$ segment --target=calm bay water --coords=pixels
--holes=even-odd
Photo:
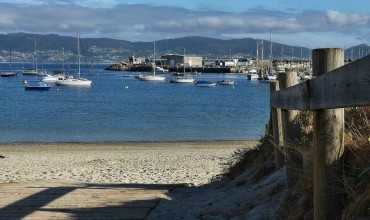
[[[0,78],[0,143],[17,142],[56,142],[151,141],[180,140],[250,139],[256,139],[262,135],[269,115],[269,86],[265,83],[247,81],[245,76],[230,76],[211,74],[198,76],[200,79],[219,80],[232,77],[238,84],[234,87],[201,88],[190,85],[142,82],[118,72],[112,72],[104,71],[101,65],[93,69],[88,67],[83,68],[84,77],[91,79],[94,83],[91,89],[81,88],[53,87],[49,92],[25,91],[22,84],[22,80],[36,80],[38,77],[23,76],[19,73],[17,77],[7,78]],[[47,70],[61,69],[56,65],[44,65]],[[9,69],[8,65],[0,64],[0,70]],[[19,69],[25,65],[16,65],[13,69]]]

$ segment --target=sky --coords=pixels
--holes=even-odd
[[[260,0],[256,1],[244,0],[107,0],[0,0],[0,33],[24,32],[45,34],[52,33],[64,35],[75,35],[75,32],[81,32],[82,37],[106,37],[134,41],[148,41],[188,36],[205,36],[226,39],[250,37],[268,39],[271,31],[273,40],[282,43],[313,48],[324,47],[340,47],[344,48],[363,43],[368,44],[370,40],[370,0]]]

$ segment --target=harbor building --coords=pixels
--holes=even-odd
[[[170,67],[170,68],[174,68],[185,65],[187,67],[195,68],[199,68],[203,67],[203,57],[198,56],[184,55],[172,54],[169,54],[161,56],[161,60],[164,60],[164,64]]]
[[[147,63],[149,61],[144,57],[140,57],[130,56],[129,59],[129,63],[135,65],[142,65]]]

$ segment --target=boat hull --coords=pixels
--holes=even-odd
[[[60,86],[64,86],[81,87],[90,87],[92,85],[92,81],[84,79],[67,79],[65,80],[58,80],[56,81],[56,85]]]
[[[66,79],[65,76],[61,75],[47,75],[49,76],[45,76],[42,80],[42,82],[49,83],[55,83],[59,80],[63,80]]]
[[[31,75],[38,76],[39,74],[37,71],[33,70],[26,70],[21,73],[24,75]]]
[[[207,84],[196,84],[197,87],[214,87],[218,84],[214,83],[211,83]]]
[[[247,76],[248,80],[258,80],[259,78],[258,74],[250,74]]]
[[[198,87],[213,87],[217,86],[217,83],[216,82],[208,81],[198,81],[194,84]]]
[[[17,75],[17,73],[15,72],[2,72],[1,74],[0,72],[0,77],[12,77]]]
[[[146,75],[141,75],[137,77],[139,78],[138,79],[142,81],[165,81],[166,79],[166,78],[162,76]]]
[[[228,86],[234,86],[235,85],[235,81],[223,80],[225,81],[219,81],[218,83],[219,85]]]
[[[48,91],[50,88],[50,86],[40,86],[42,87],[36,86],[25,86],[25,90],[32,91]]]
[[[169,81],[172,83],[193,83],[196,81],[192,78],[176,78]]]

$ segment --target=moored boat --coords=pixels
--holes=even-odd
[[[78,61],[78,74],[77,72],[78,78],[75,78],[71,76],[65,77],[61,79],[58,79],[55,83],[60,86],[82,87],[89,87],[92,85],[92,81],[88,79],[84,78],[81,78],[81,66],[80,47],[80,35],[81,34],[77,33],[77,43]]]
[[[256,73],[249,73],[247,76],[248,80],[258,80],[259,79],[259,75]]]
[[[194,83],[195,81],[195,79],[191,77],[183,76],[178,76],[173,78],[169,81],[172,83]]]
[[[17,73],[12,71],[8,71],[6,72],[2,72],[0,73],[0,77],[12,77],[17,75]]]
[[[199,87],[214,87],[218,84],[216,82],[201,80],[198,81],[194,84]]]
[[[22,74],[25,75],[39,75],[38,71],[35,69],[26,69],[22,71]]]
[[[226,85],[231,86],[235,85],[235,81],[233,80],[221,80],[223,81],[218,81],[218,84],[221,85]]]
[[[137,79],[144,81],[165,81],[167,77],[156,75],[157,66],[156,65],[156,52],[155,54],[156,49],[155,44],[155,40],[154,43],[154,50],[153,48],[154,53],[153,70],[153,74],[148,74],[146,75],[142,74],[137,77]]]
[[[153,75],[140,75],[136,78],[143,81],[165,81],[166,79],[167,78],[163,76]]]
[[[92,85],[92,81],[84,78],[78,77],[80,78],[75,78],[71,76],[60,79],[59,79],[54,83],[59,86],[65,86],[82,87],[90,87]]]
[[[42,82],[38,82],[34,84],[35,83],[30,83],[26,80],[22,83],[24,83],[24,86],[25,90],[30,90],[45,91],[49,90],[51,87],[46,83]]]
[[[48,74],[42,78],[42,81],[46,83],[55,83],[59,80],[62,80],[66,78],[64,74],[60,74],[52,75]]]
[[[269,74],[265,76],[265,80],[270,81],[276,81],[277,79],[277,75],[273,74]]]
[[[191,76],[190,75],[186,75],[185,64],[185,50],[184,48],[184,52],[183,69],[183,73],[176,73],[173,75],[177,75],[171,79],[170,80],[171,83],[195,83],[195,79]]]
[[[17,72],[13,71],[3,71],[5,72],[0,72],[0,77],[12,77],[17,75]],[[10,57],[9,64],[9,68],[12,69],[12,50],[10,50],[9,53],[9,59]]]

